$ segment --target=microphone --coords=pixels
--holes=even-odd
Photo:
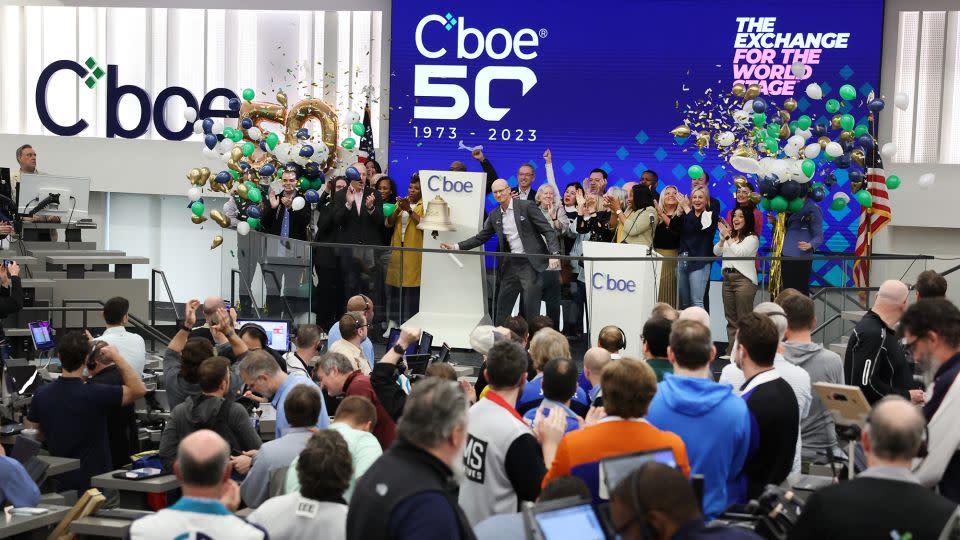
[[[652,212],[649,216],[649,222],[650,228],[655,228],[655,217],[653,213]],[[648,257],[652,255],[652,246],[651,244],[648,248],[647,255]]]
[[[73,202],[70,213],[68,217],[67,224],[68,225],[70,224],[77,204],[77,200],[75,196],[71,195],[70,194],[69,199]]]
[[[60,194],[56,193],[50,193],[45,197],[28,213],[28,216],[32,216],[43,210],[47,206],[51,204],[55,203],[59,204],[60,200]]]

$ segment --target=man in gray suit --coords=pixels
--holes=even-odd
[[[492,186],[492,193],[500,206],[489,214],[480,233],[457,244],[441,244],[442,249],[469,250],[482,245],[496,233],[499,239],[499,250],[519,254],[558,255],[560,250],[557,234],[535,203],[527,200],[513,198],[510,187],[504,179],[497,179]],[[501,268],[500,285],[495,314],[495,324],[500,324],[509,315],[519,295],[523,294],[524,317],[528,320],[539,314],[542,291],[542,280],[540,273],[549,267],[552,271],[560,267],[559,260],[532,256],[527,258],[506,257]]]

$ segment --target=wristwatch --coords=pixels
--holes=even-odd
[[[620,211],[619,208],[616,212],[616,216],[617,214],[618,216],[622,214],[623,213],[621,209]]]
[[[402,356],[405,352],[405,348],[398,344],[395,344],[392,349],[395,353]]]

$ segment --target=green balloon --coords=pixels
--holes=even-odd
[[[279,141],[279,138],[277,134],[271,131],[266,138],[266,143],[268,147],[271,151],[275,148]]]
[[[802,210],[804,205],[804,200],[801,198],[796,198],[788,203],[787,211],[791,213],[796,213]]]
[[[305,177],[300,177],[297,185],[299,190],[305,190],[310,189],[310,186],[311,182]]]
[[[248,217],[247,219],[247,223],[249,224],[252,229],[256,229],[259,225],[260,223],[260,219],[256,218]]]
[[[772,137],[768,137],[764,142],[765,146],[770,153],[775,154],[779,153],[779,147],[778,140]]]
[[[697,179],[702,177],[704,173],[703,168],[699,165],[691,165],[688,169],[689,176],[693,179]]]
[[[845,114],[841,116],[840,122],[841,126],[844,131],[850,131],[854,128],[855,120],[853,116],[849,114]]]
[[[240,173],[232,169],[228,171],[228,172],[234,180],[238,180],[240,177]]]
[[[835,113],[839,110],[840,106],[839,102],[835,99],[831,99],[826,102],[825,107],[826,111],[831,114]]]
[[[770,205],[771,211],[778,213],[782,213],[788,209],[788,203],[784,197],[780,195],[777,195],[771,200]]]
[[[796,121],[790,121],[788,125],[790,129],[791,134],[793,134],[798,128],[798,122]]]
[[[857,94],[855,89],[852,85],[846,84],[839,89],[839,93],[841,97],[845,100],[849,101],[854,99]]]
[[[839,211],[844,209],[847,205],[847,199],[840,197],[836,197],[831,201],[830,209],[834,211]]]
[[[205,207],[203,203],[199,201],[194,201],[191,206],[191,210],[194,215],[199,217],[203,215],[205,211]]]
[[[766,122],[766,115],[763,113],[754,113],[752,119],[755,126],[763,126]]]
[[[315,190],[319,190],[323,188],[324,184],[324,180],[316,179],[311,182],[310,188]]]
[[[761,201],[761,206],[763,210],[768,212],[772,211],[772,209],[770,203],[770,199],[764,197]]]
[[[854,131],[854,135],[857,137],[867,134],[868,130],[868,129],[867,125],[863,124],[859,124],[861,125],[857,125]]]
[[[347,138],[342,141],[341,146],[346,149],[349,150],[354,148],[356,144],[356,143],[355,139],[351,138]]]
[[[362,136],[365,134],[366,130],[364,126],[361,122],[355,122],[352,126],[352,132],[358,136]]]
[[[769,124],[766,129],[766,133],[771,137],[778,137],[781,126],[775,123],[773,124]]]
[[[865,189],[861,189],[854,195],[862,207],[868,208],[872,207],[873,202],[873,198],[870,192]]]
[[[815,162],[810,159],[805,159],[801,164],[801,169],[803,173],[807,178],[811,178],[814,174],[816,169]]]
[[[255,150],[255,145],[251,142],[247,141],[241,146],[244,156],[249,157]]]
[[[388,217],[392,215],[397,209],[397,205],[393,203],[383,203],[383,211],[384,217]]]
[[[901,182],[900,178],[896,175],[890,175],[886,180],[886,185],[888,189],[893,190],[897,189],[900,186]]]
[[[252,191],[258,189],[256,184],[252,181],[248,181],[250,180],[244,182],[244,184],[247,188],[248,191]]]
[[[247,198],[250,202],[255,204],[260,202],[262,198],[261,192],[260,192],[259,188],[255,187],[254,189],[248,189]]]
[[[232,129],[230,134],[229,139],[236,143],[240,141],[243,137],[243,133],[239,130],[236,129]]]
[[[251,101],[255,98],[255,94],[254,90],[250,88],[247,88],[243,90],[242,95],[243,99],[247,101]]]
[[[812,125],[812,121],[810,117],[806,115],[802,115],[797,121],[797,125],[799,129],[804,130],[808,129]]]

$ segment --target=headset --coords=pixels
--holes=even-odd
[[[629,503],[634,515],[634,520],[640,528],[641,538],[644,540],[653,540],[659,537],[659,531],[650,523],[646,519],[646,510],[640,502],[638,490],[637,486],[639,477],[650,462],[644,462],[627,477],[624,481],[629,482],[629,494],[630,498]],[[623,531],[616,531],[620,533]]]
[[[252,333],[256,334],[256,339],[260,342],[263,349],[268,349],[269,339],[263,328],[255,323],[247,323],[241,327],[237,333],[241,337],[247,333]]]
[[[618,344],[618,349],[623,350],[627,348],[627,340],[624,331],[620,327],[616,326],[615,327],[618,331],[620,335],[620,340]]]

